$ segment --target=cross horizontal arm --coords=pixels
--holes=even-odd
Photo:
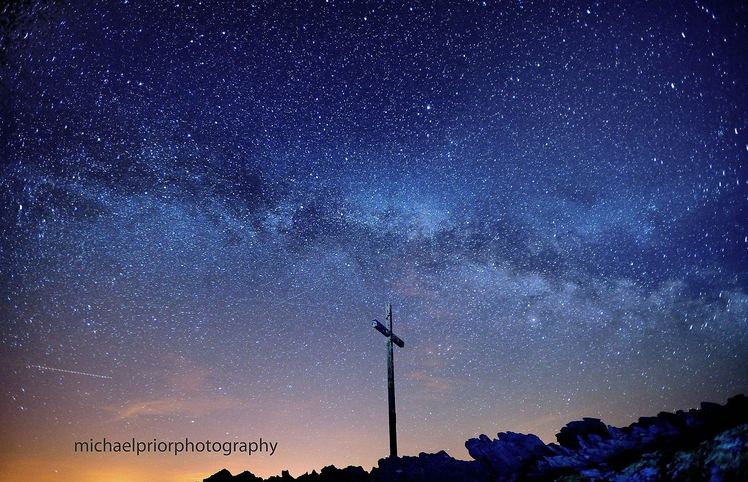
[[[385,326],[377,320],[373,320],[372,322],[372,326],[378,331],[386,337],[389,337],[391,334],[390,330]]]
[[[402,348],[404,347],[404,341],[401,339],[380,322],[377,320],[373,320],[372,325],[375,329],[385,336],[391,338],[392,342],[399,347]]]

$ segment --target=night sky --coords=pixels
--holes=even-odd
[[[548,442],[567,421],[591,415],[614,425],[748,391],[748,8],[744,2],[371,2],[214,2],[122,0],[103,2],[18,2],[0,9],[0,387],[0,480],[75,481],[197,480],[225,467],[268,476],[288,467],[294,475],[330,464],[371,466],[388,454],[385,339],[369,326],[393,302],[395,331],[407,344],[395,354],[400,453],[447,451],[457,458],[466,458],[465,439],[507,430],[535,433]],[[73,441],[94,438],[277,440],[276,455],[89,455],[73,453]]]

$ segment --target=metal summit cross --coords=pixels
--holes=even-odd
[[[390,456],[392,458],[397,457],[396,421],[395,400],[394,375],[393,350],[393,343],[401,348],[404,348],[404,341],[393,333],[392,324],[392,305],[387,303],[386,314],[387,327],[377,320],[372,320],[372,326],[383,335],[387,338],[386,347],[387,351],[388,373],[388,390],[389,422]]]

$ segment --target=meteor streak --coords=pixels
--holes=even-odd
[[[83,375],[93,377],[107,379],[112,379],[112,377],[110,376],[89,373],[64,369],[48,367],[44,366],[36,365],[27,365],[27,368],[36,368],[40,370],[44,370],[61,372],[66,373],[79,375]]]

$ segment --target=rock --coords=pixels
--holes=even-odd
[[[509,481],[517,479],[518,474],[533,472],[537,461],[545,457],[556,455],[556,451],[551,447],[547,446],[541,439],[534,435],[529,435],[510,432],[497,433],[497,439],[490,440],[486,435],[468,440],[465,445],[471,457],[480,462],[495,476],[497,481]]]
[[[699,480],[701,472],[699,457],[697,453],[681,451],[676,453],[668,463],[666,468],[669,477],[672,482],[685,482]]]
[[[658,453],[645,454],[641,459],[627,467],[617,475],[608,474],[607,477],[614,482],[657,482],[662,480],[663,471],[660,466],[662,461],[662,455]]]
[[[230,473],[227,469],[222,469],[222,470],[211,476],[205,479],[204,478],[204,482],[261,482],[264,480],[261,478],[256,476],[248,471],[244,471],[239,474],[235,476]]]
[[[261,482],[264,480],[261,478],[256,476],[249,471],[245,470],[239,474],[235,475],[231,482]]]
[[[379,460],[378,467],[373,469],[370,481],[375,482],[452,482],[456,481],[467,482],[486,482],[489,475],[480,464],[474,461],[468,461],[456,460],[443,451],[434,454],[421,453],[416,457],[399,457],[395,459],[388,458]]]
[[[564,426],[556,436],[559,445],[567,448],[576,449],[580,448],[580,440],[588,440],[591,435],[596,435],[603,439],[611,438],[607,426],[598,419],[594,418],[584,418],[580,421],[573,421]]]
[[[384,459],[368,474],[360,466],[341,469],[331,466],[294,478],[286,471],[267,480],[275,482],[475,482],[547,481],[570,482],[586,480],[613,482],[635,481],[644,482],[666,481],[685,482],[736,482],[748,480],[748,398],[741,394],[728,400],[726,405],[703,402],[698,410],[662,412],[653,417],[642,417],[628,427],[607,426],[598,419],[588,418],[568,423],[557,435],[558,444],[546,444],[535,435],[506,432],[499,433],[494,440],[484,435],[467,441],[465,445],[473,461],[456,460],[445,452]],[[246,471],[234,477],[225,468],[204,482],[256,482],[264,480]]]
[[[361,466],[350,466],[340,469],[334,466],[325,466],[320,473],[320,480],[326,482],[367,482],[369,479],[369,475]]]
[[[282,470],[281,475],[279,476],[272,476],[268,478],[268,482],[291,482],[295,480],[290,474],[288,470]]]
[[[233,482],[234,479],[232,474],[225,468],[209,477],[203,480],[205,482]]]
[[[748,480],[748,423],[739,427],[724,432],[715,437],[714,441],[706,444],[704,464],[705,474],[711,482],[735,482]]]

